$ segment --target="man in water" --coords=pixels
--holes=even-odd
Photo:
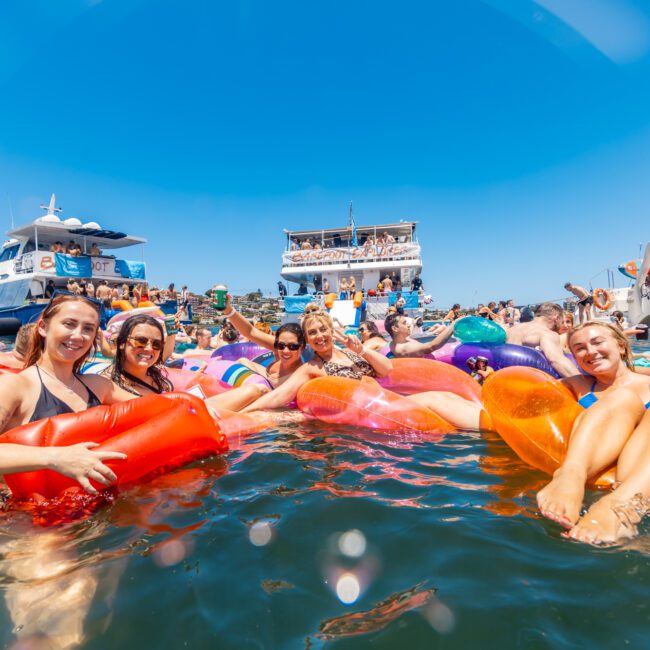
[[[505,327],[511,327],[518,323],[520,319],[520,311],[514,307],[514,303],[512,299],[507,301],[507,302],[504,308],[500,310],[498,314],[503,320]]]
[[[546,302],[539,305],[535,312],[535,316],[532,321],[515,325],[507,330],[507,343],[539,349],[543,353],[556,372],[562,377],[569,377],[579,374],[577,367],[563,353],[559,331],[562,323],[563,309],[555,303]]]
[[[435,337],[430,341],[425,343],[417,341],[411,338],[413,323],[412,319],[398,313],[390,313],[385,320],[385,330],[391,336],[390,349],[394,357],[398,358],[403,357],[422,357],[441,347],[446,343],[453,333],[453,325],[447,326]]]
[[[574,285],[568,281],[563,287],[566,289],[578,298],[579,318],[579,325],[583,322],[591,320],[591,306],[593,303],[593,298],[590,292],[589,292],[583,287]]]

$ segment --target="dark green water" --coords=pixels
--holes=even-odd
[[[387,437],[347,428],[317,425],[287,427],[251,437],[243,448],[131,489],[84,522],[47,532],[36,531],[21,513],[6,512],[0,519],[1,572],[0,647],[11,648],[16,638],[9,608],[20,612],[22,623],[42,620],[69,632],[83,621],[81,648],[146,648],[647,648],[650,640],[650,538],[644,535],[623,547],[599,550],[563,540],[558,527],[538,517],[533,496],[545,478],[522,465],[499,438],[486,434],[458,433],[438,441]]]

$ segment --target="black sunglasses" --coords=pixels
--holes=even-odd
[[[291,343],[277,342],[273,345],[277,350],[282,351],[287,348],[291,351],[298,351],[302,346],[298,343]]]

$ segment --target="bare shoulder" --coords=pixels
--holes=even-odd
[[[113,388],[113,382],[108,378],[98,374],[86,374],[82,376],[81,381],[85,384],[96,394],[99,399],[103,402],[106,396]]]
[[[593,381],[593,377],[584,375],[578,375],[562,379],[561,382],[571,390],[577,398],[588,392]]]

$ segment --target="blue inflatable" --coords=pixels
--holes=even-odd
[[[454,324],[454,334],[457,339],[464,343],[474,343],[503,344],[506,340],[506,332],[500,325],[486,318],[472,316],[468,316],[457,320]]]
[[[452,364],[462,370],[469,372],[466,359],[480,355],[486,357],[490,366],[496,370],[511,366],[525,366],[539,369],[556,378],[560,377],[551,366],[543,353],[535,349],[523,346],[507,344],[496,345],[492,344],[462,344],[454,350]]]

